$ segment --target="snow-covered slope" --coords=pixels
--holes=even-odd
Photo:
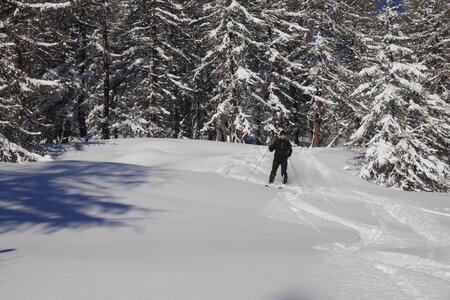
[[[56,161],[27,164],[0,164],[0,299],[30,299],[102,299],[285,300],[314,299],[450,299],[450,198],[448,194],[428,193],[413,193],[379,187],[353,176],[346,166],[353,154],[339,149],[309,149],[296,147],[289,166],[290,184],[285,189],[265,188],[273,154],[268,153],[254,173],[248,178],[266,151],[267,147],[199,141],[162,139],[131,139],[72,145],[52,151],[60,156]]]

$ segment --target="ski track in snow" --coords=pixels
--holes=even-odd
[[[434,217],[438,216],[450,220],[450,214],[408,204],[401,200],[380,196],[375,187],[373,195],[357,187],[359,183],[369,184],[349,173],[337,173],[316,157],[321,152],[297,147],[291,159],[296,167],[292,168],[293,164],[287,164],[291,183],[278,193],[278,197],[264,206],[263,212],[270,217],[311,227],[320,232],[320,226],[329,227],[338,227],[355,231],[355,237],[350,240],[321,245],[314,248],[323,253],[325,265],[323,271],[332,273],[333,269],[348,270],[349,278],[343,278],[341,283],[343,287],[346,281],[349,286],[361,281],[359,276],[367,276],[367,273],[374,274],[375,278],[364,278],[364,284],[371,286],[368,290],[376,290],[382,283],[392,289],[392,293],[399,299],[448,299],[450,295],[450,236],[448,228],[435,221]],[[244,172],[239,171],[242,165],[247,165],[247,170],[255,167],[264,152],[260,150],[249,153],[210,158],[206,165],[221,165],[213,171],[223,175],[245,180]],[[365,222],[348,214],[345,210],[345,202],[365,206],[372,211],[372,216]],[[257,168],[253,177],[258,179],[267,177],[270,171],[272,157],[269,153]],[[347,295],[344,287],[337,298],[351,298],[356,295]],[[353,184],[350,188],[342,188],[342,177]],[[381,298],[375,295],[364,295],[365,299]],[[252,182],[263,185],[264,181],[248,179]],[[315,182],[323,182],[321,186],[310,184]],[[308,176],[312,176],[315,180],[308,180]],[[364,273],[364,269],[372,269]]]

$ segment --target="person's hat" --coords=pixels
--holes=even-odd
[[[280,136],[285,135],[286,135],[286,132],[283,130],[279,132],[281,133],[279,134]]]

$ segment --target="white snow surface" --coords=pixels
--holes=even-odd
[[[252,175],[252,171],[268,149],[263,146],[171,139],[127,139],[73,144],[58,148],[48,148],[59,158],[48,162],[14,164],[0,163],[0,300],[156,299],[234,300],[372,299],[450,299],[450,198],[448,194],[403,191],[381,187],[365,181],[353,175],[354,154],[338,148],[309,149],[295,146],[288,168],[289,184],[283,189],[264,186],[270,171],[273,153],[268,153]]]

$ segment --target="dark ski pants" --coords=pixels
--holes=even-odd
[[[272,168],[269,180],[270,183],[273,183],[274,179],[275,179],[278,168],[281,164],[281,174],[283,178],[283,183],[286,183],[287,181],[287,165],[288,157],[280,156],[275,156],[273,161]]]

